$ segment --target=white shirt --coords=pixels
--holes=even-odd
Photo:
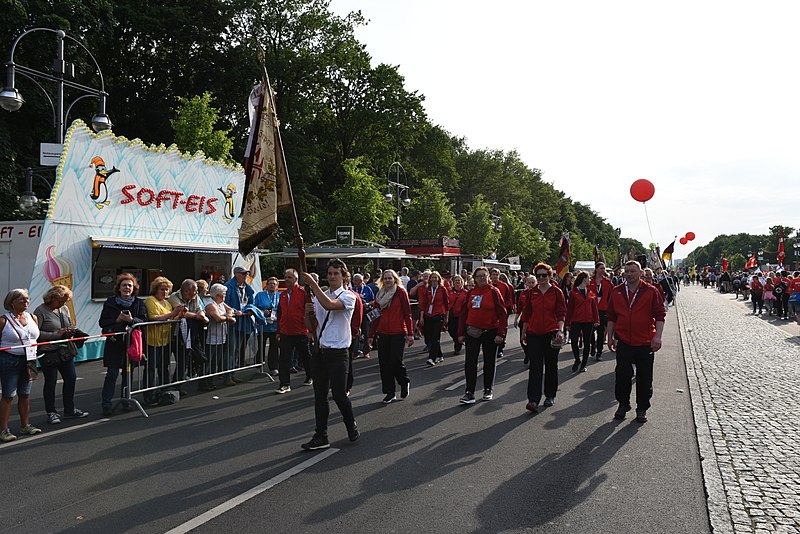
[[[410,280],[410,277],[406,276],[401,276],[399,277],[403,285],[406,289]]]
[[[335,291],[328,290],[324,293],[332,300],[340,300],[344,303],[345,309],[327,311],[314,296],[315,315],[318,323],[317,330],[320,347],[324,348],[345,349],[349,348],[352,340],[350,324],[355,305],[356,294],[342,287]],[[330,314],[320,337],[320,331],[328,313]]]

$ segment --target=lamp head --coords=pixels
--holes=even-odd
[[[35,207],[38,203],[38,199],[32,191],[27,191],[20,196],[20,207],[24,210],[29,210]]]
[[[7,111],[12,112],[19,110],[24,103],[25,102],[18,90],[14,87],[5,87],[0,94],[0,106]]]
[[[102,131],[111,129],[112,124],[108,116],[104,113],[98,113],[93,116],[91,120],[91,124],[94,131],[98,133]]]
[[[402,203],[404,207],[408,207],[411,203],[411,199],[406,197],[407,198],[403,198]]]
[[[393,199],[393,195],[391,192],[387,192],[384,196],[385,201],[387,202],[391,202]]]

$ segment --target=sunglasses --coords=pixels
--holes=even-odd
[[[536,273],[535,276],[537,278],[548,278],[549,276],[549,274],[545,273]]]

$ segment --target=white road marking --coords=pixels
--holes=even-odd
[[[446,391],[452,391],[457,389],[465,385],[466,385],[466,379],[464,379],[446,388]],[[500,365],[504,363],[509,360],[503,358],[496,361],[495,368]],[[482,368],[477,375],[479,378],[483,373]]]
[[[184,523],[167,532],[166,534],[184,534],[204,524],[254,497],[273,487],[281,482],[336,453],[340,449],[332,448],[326,450],[253,488],[239,495]]]
[[[98,420],[89,422],[82,424],[51,431],[43,431],[42,433],[32,436],[26,436],[21,439],[1,445],[0,446],[0,451],[8,447],[15,446],[13,445],[27,444],[37,440],[50,437],[77,430],[82,429],[101,423],[110,421],[109,417]]]

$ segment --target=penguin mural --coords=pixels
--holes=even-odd
[[[120,171],[115,166],[110,170],[106,170],[106,165],[103,159],[97,156],[91,159],[91,166],[95,166],[95,174],[92,193],[90,194],[90,198],[95,202],[95,206],[99,209],[102,209],[110,203],[108,199],[108,191],[106,181],[111,175]],[[103,192],[103,197],[101,201],[100,199],[101,188]]]
[[[225,207],[223,211],[223,217],[226,222],[230,224],[235,217],[234,208],[233,197],[236,192],[236,187],[232,184],[228,184],[225,189],[219,188],[217,190],[221,192],[225,199]]]

